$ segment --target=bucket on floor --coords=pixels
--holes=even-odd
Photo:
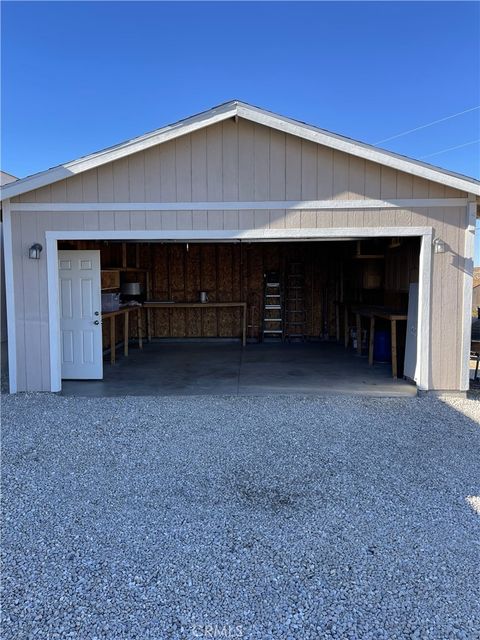
[[[378,362],[391,362],[391,339],[389,331],[384,330],[380,330],[375,332],[374,341],[374,360]]]

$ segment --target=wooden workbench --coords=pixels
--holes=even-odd
[[[245,302],[208,302],[204,303],[196,302],[192,303],[188,302],[166,302],[146,301],[143,306],[146,309],[148,314],[150,309],[177,309],[182,308],[186,309],[199,308],[242,308],[242,346],[246,347],[247,305]],[[151,322],[149,318],[148,321],[149,333],[151,330]],[[151,339],[150,333],[148,338]]]
[[[142,326],[142,307],[137,305],[135,306],[126,306],[114,311],[102,313],[102,321],[108,319],[110,320],[110,349],[111,347],[110,358],[111,364],[114,364],[116,360],[116,318],[123,315],[124,319],[124,355],[128,357],[129,349],[129,318],[131,313],[137,312],[138,344],[140,349],[143,349]]]
[[[346,304],[345,310],[346,328],[348,324],[347,318],[349,310],[356,315],[357,337],[357,353],[361,356],[361,318],[364,317],[370,318],[369,351],[369,365],[373,364],[375,329],[375,322],[376,318],[384,319],[390,322],[391,330],[391,341],[392,375],[395,380],[398,375],[397,342],[397,321],[407,321],[408,317],[408,313],[379,306],[368,306],[352,305],[348,308]],[[348,343],[347,335],[345,337],[345,347]]]

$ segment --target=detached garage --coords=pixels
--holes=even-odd
[[[293,377],[299,391],[348,390],[357,380],[357,389],[385,383],[394,395],[407,380],[421,390],[465,391],[468,387],[474,234],[480,190],[478,181],[382,150],[234,101],[122,144],[7,185],[2,190],[5,253],[10,391],[60,391],[74,380],[114,380],[114,371],[122,371],[125,390],[134,388],[168,393],[172,379],[195,381],[202,392],[201,378],[206,369],[220,392],[231,392],[230,383],[251,391],[290,390]]]

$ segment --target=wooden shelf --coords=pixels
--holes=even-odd
[[[101,269],[101,290],[112,290],[120,288],[120,270],[105,270]]]
[[[109,271],[128,272],[142,272],[147,273],[145,272],[151,271],[149,269],[132,267],[108,267],[104,269],[101,270],[104,271]]]
[[[120,274],[129,272],[147,274],[147,282],[149,270],[147,269],[132,267],[109,267],[101,270],[101,290],[112,290],[119,289],[121,285],[120,280]]]
[[[385,259],[385,255],[383,254],[373,254],[369,255],[367,254],[364,254],[360,255],[355,255],[351,258],[356,260],[359,259]]]

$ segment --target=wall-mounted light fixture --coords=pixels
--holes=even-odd
[[[41,244],[37,243],[34,243],[29,249],[29,258],[32,259],[36,259],[36,260],[40,259],[40,255],[43,248]]]
[[[445,253],[445,242],[439,238],[438,237],[433,240],[434,253]]]

